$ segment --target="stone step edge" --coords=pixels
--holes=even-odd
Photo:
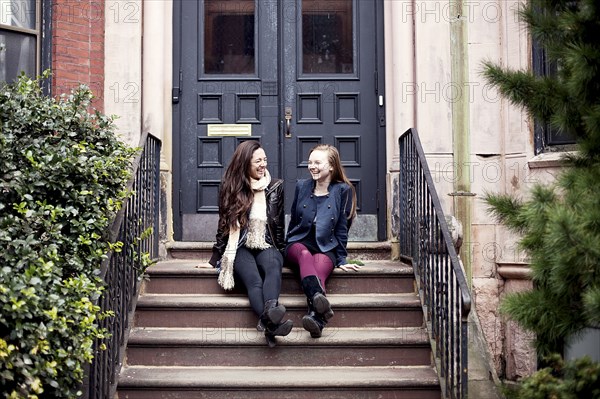
[[[347,247],[349,259],[369,260],[374,260],[379,259],[384,260],[388,260],[392,258],[392,244],[388,241],[383,242],[349,242]],[[166,258],[179,259],[194,258],[202,256],[208,259],[211,253],[213,242],[180,242],[172,241],[165,244],[167,252]]]
[[[390,366],[368,367],[280,367],[197,367],[125,366],[121,372],[119,378],[119,389],[162,388],[196,389],[207,388],[233,390],[241,389],[262,390],[277,388],[292,389],[296,388],[313,389],[322,387],[344,389],[367,387],[380,389],[417,387],[439,389],[439,380],[433,366]]]
[[[181,328],[133,327],[128,340],[128,347],[172,347],[225,346],[229,347],[252,346],[264,347],[264,334],[252,328]],[[327,347],[335,346],[396,347],[431,347],[427,331],[424,327],[411,327],[351,328],[340,328],[332,327],[327,330],[327,334],[319,339],[310,338],[303,328],[294,328],[290,334],[294,339],[281,339],[278,346]]]
[[[139,297],[136,309],[141,310],[148,308],[199,308],[212,309],[235,308],[250,308],[248,297],[225,294],[144,294]],[[401,294],[355,294],[347,295],[335,294],[327,295],[332,307],[336,308],[412,308],[421,307],[420,298],[414,293],[403,293]],[[306,298],[302,295],[281,295],[278,301],[288,308],[306,308]]]
[[[213,241],[192,242],[178,241],[170,241],[165,244],[166,250],[194,250],[211,251],[214,244]],[[350,241],[347,245],[348,251],[357,251],[366,250],[371,251],[375,250],[382,251],[391,251],[392,245],[390,241],[366,242],[360,242]]]
[[[199,259],[170,259],[157,262],[145,271],[150,276],[170,276],[174,275],[189,276],[208,276],[215,277],[217,273],[216,269],[206,262]],[[414,278],[414,270],[412,266],[395,261],[365,261],[363,267],[358,271],[345,271],[338,268],[334,269],[333,274],[334,277],[350,278],[355,277],[374,277],[397,278]],[[294,271],[288,267],[284,267],[282,271],[284,277],[296,277]]]

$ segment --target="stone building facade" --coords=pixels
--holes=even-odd
[[[380,116],[385,114],[382,162],[384,166],[382,180],[388,184],[379,192],[387,206],[385,240],[394,246],[397,241],[393,188],[398,178],[398,137],[411,126],[419,132],[446,213],[461,221],[464,233],[461,256],[474,298],[477,319],[486,342],[492,367],[499,377],[513,380],[531,373],[536,367],[535,355],[529,344],[531,337],[498,313],[498,306],[504,294],[530,288],[531,284],[527,277],[527,259],[516,248],[517,238],[491,218],[482,199],[485,192],[500,192],[526,197],[533,183],[552,182],[560,166],[560,152],[539,144],[534,124],[523,111],[513,106],[488,85],[481,76],[482,62],[489,59],[512,69],[532,69],[534,57],[531,40],[515,13],[520,2],[511,0],[462,1],[412,0],[373,0],[382,25],[377,40],[383,50],[380,98]],[[142,131],[151,132],[163,141],[161,160],[163,203],[162,237],[166,244],[174,241],[175,195],[177,184],[174,174],[174,143],[179,133],[173,128],[174,89],[179,86],[174,68],[177,22],[174,16],[180,1],[108,1],[86,0],[23,1],[1,0],[0,36],[5,54],[0,53],[0,59],[5,65],[3,78],[10,80],[11,51],[10,42],[16,35],[34,37],[36,49],[34,63],[37,74],[44,68],[52,68],[51,95],[57,95],[80,83],[89,84],[95,95],[94,106],[105,113],[118,116],[116,123],[124,140],[136,146]],[[275,8],[285,6],[285,1],[265,0]]]

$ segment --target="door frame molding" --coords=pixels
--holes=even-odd
[[[181,86],[182,77],[181,62],[181,54],[182,0],[173,0],[173,69],[172,73],[173,85],[171,103],[172,101],[172,113],[173,117],[172,124],[172,143],[173,163],[172,167],[173,181],[172,185],[173,223],[173,237],[175,241],[180,241],[182,236],[182,219],[180,198],[181,182],[180,148],[181,134],[181,109],[179,103],[179,99],[183,89]]]
[[[378,156],[377,175],[378,197],[378,241],[385,241],[389,239],[387,236],[388,228],[387,195],[386,150],[387,137],[385,108],[386,104],[385,77],[384,10],[384,0],[375,0],[375,8],[376,21],[374,21],[376,28],[376,62],[377,68],[376,89],[377,101],[382,95],[383,101],[382,105],[377,104],[377,119],[379,122],[376,127],[378,140],[377,147]]]

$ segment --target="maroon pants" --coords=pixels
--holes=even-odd
[[[305,277],[314,275],[319,278],[324,289],[325,287],[326,281],[335,267],[327,255],[320,253],[312,254],[302,243],[294,243],[287,249],[287,259],[299,267],[301,280],[305,278]]]

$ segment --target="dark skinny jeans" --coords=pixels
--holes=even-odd
[[[262,315],[264,308],[264,304],[267,300],[278,299],[280,295],[283,258],[280,252],[273,247],[262,250],[249,249],[243,246],[237,249],[234,265],[234,276],[246,287],[251,307],[257,316]]]

